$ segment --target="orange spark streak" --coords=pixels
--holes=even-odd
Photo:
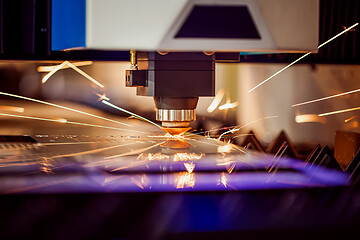
[[[124,112],[133,116],[137,118],[141,119],[154,125],[161,129],[162,129],[162,127],[155,123],[145,118],[138,115],[127,110],[113,104],[107,101],[103,100],[101,102],[106,105],[118,110]]]
[[[303,115],[298,115],[295,117],[295,121],[298,123],[299,123],[316,122],[324,124],[326,123],[326,119],[324,118],[322,118],[315,114],[305,114]]]
[[[246,127],[247,126],[248,126],[257,122],[260,121],[273,118],[277,118],[279,116],[271,116],[267,117],[255,120],[249,123],[237,128],[231,129],[230,130],[223,133],[218,137],[218,141],[220,141],[221,138],[225,135],[229,133],[233,133],[238,131]]]
[[[357,117],[359,116],[357,115],[354,116],[349,118],[345,120],[345,124],[346,123],[356,118]]]
[[[67,121],[66,119],[52,119],[44,118],[29,116],[23,116],[19,115],[7,114],[0,113],[0,116],[3,116],[12,117],[25,119],[36,120],[52,122],[77,125],[92,127],[103,128],[116,130],[127,131],[142,133],[144,132],[142,132],[134,130],[123,129],[112,127],[105,126],[92,124],[83,123]]]
[[[2,95],[17,98],[25,100],[43,104],[51,106],[74,112],[85,115],[89,116],[103,120],[119,124],[124,125],[129,127],[133,127],[132,126],[121,122],[106,118],[92,114],[78,110],[70,108],[55,104],[39,100],[31,98],[13,94],[2,92],[0,92],[0,95]]]
[[[179,174],[176,180],[177,184],[176,188],[179,189],[183,189],[185,187],[194,187],[195,183],[195,178],[194,173],[191,173],[185,172],[183,173],[179,173]]]
[[[331,115],[343,113],[353,111],[360,110],[360,107],[355,107],[357,108],[352,108],[340,110],[331,112],[329,112],[318,114],[318,116],[323,117],[321,116],[326,116]]]
[[[308,101],[292,105],[292,107],[295,107],[308,104],[317,102],[330,99],[333,98],[334,98],[350,94],[360,92],[360,89],[355,89],[357,90],[354,90],[342,93],[329,96],[321,98]]]
[[[66,65],[68,66],[86,78],[101,88],[104,88],[104,85],[103,85],[96,80],[80,69],[70,62],[68,61],[64,61],[64,62],[54,68],[47,74],[46,74],[42,80],[43,85],[53,74],[54,74],[61,69]]]
[[[0,110],[2,111],[6,111],[15,112],[22,113],[26,110],[25,109],[21,107],[7,106],[0,106]]]
[[[294,61],[278,71],[254,87],[248,91],[249,93],[251,92],[265,83],[274,77],[290,67],[299,61],[312,53],[313,52],[308,52]],[[343,34],[349,31],[358,25],[360,23],[355,23],[355,24],[336,35],[328,40],[317,47],[317,49],[319,49],[325,45],[332,41]]]
[[[53,66],[39,66],[37,69],[38,72],[49,72],[53,70],[55,68],[59,66],[60,65],[55,65]],[[75,62],[72,64],[78,67],[81,66],[87,66],[93,64],[93,62],[91,61],[84,61],[80,62]],[[65,69],[70,68],[67,64],[60,69]]]

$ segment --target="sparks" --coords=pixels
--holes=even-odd
[[[257,85],[248,91],[249,93],[251,92],[265,83],[274,77],[290,67],[304,58],[311,54],[313,52],[307,52],[302,56],[297,59],[283,68],[266,79],[262,82]],[[327,44],[340,36],[345,33],[356,27],[359,23],[355,23],[355,24],[336,35],[318,46],[317,49],[319,49]]]
[[[2,95],[17,98],[25,100],[39,103],[63,109],[81,114],[89,116],[103,120],[119,124],[130,127],[132,127],[132,126],[121,122],[106,118],[92,114],[78,110],[70,108],[55,104],[31,98],[13,94],[2,92],[0,92],[0,95]]]
[[[238,101],[235,101],[237,102],[222,104],[224,105],[219,106],[219,110],[229,109],[234,108],[238,106]]]
[[[358,115],[356,115],[354,116],[349,118],[345,120],[345,123],[347,123],[352,120],[358,117]]]
[[[270,116],[268,117],[267,117],[255,120],[249,123],[237,128],[231,129],[230,130],[223,133],[218,137],[218,141],[220,141],[221,138],[225,135],[229,133],[234,133],[246,127],[259,121],[260,121],[273,118],[277,118],[279,116]]]
[[[220,103],[223,98],[225,93],[223,89],[220,89],[216,94],[212,102],[207,109],[207,112],[211,113],[212,112],[215,110]]]
[[[37,69],[38,72],[49,72],[53,70],[55,68],[59,66],[60,65],[56,65],[54,66],[39,66]],[[78,67],[83,66],[93,65],[92,64],[94,63],[91,61],[83,61],[81,62],[75,62],[72,64]],[[71,68],[68,65],[64,65],[60,68],[63,69]]]
[[[58,65],[54,68],[47,74],[43,77],[42,82],[43,84],[54,74],[61,69],[66,65],[74,70],[89,80],[93,83],[101,88],[104,88],[104,85],[103,85],[96,80],[80,69],[70,62],[68,61],[64,61],[64,62],[59,65]]]
[[[295,117],[295,121],[298,123],[315,122],[324,124],[326,123],[326,119],[318,116],[319,115],[313,114],[306,114],[302,115],[298,115]]]
[[[360,89],[355,89],[357,90],[354,90],[342,93],[329,96],[321,98],[308,101],[292,105],[292,107],[295,107],[308,104],[317,102],[330,99],[334,98],[339,97],[350,94],[360,92]]]
[[[360,110],[360,107],[355,107],[357,108],[352,108],[340,110],[331,112],[323,113],[317,115],[320,117],[325,116],[338,114],[352,111]]]
[[[27,116],[8,114],[0,113],[0,116],[12,117],[17,118],[27,119],[44,121],[60,123],[67,124],[78,125],[92,127],[103,128],[115,130],[128,131],[140,133],[145,133],[143,132],[142,132],[134,130],[123,129],[112,127],[99,125],[84,123],[67,121],[66,119],[54,119],[35,117],[31,116]]]
[[[194,160],[198,160],[202,158],[205,154],[201,153],[202,154],[188,153],[176,153],[173,158],[174,161],[183,161]]]
[[[195,164],[193,163],[184,163],[184,165],[186,169],[188,172],[189,173],[193,173],[194,167],[195,169]]]
[[[124,109],[109,102],[105,100],[102,100],[101,102],[106,105],[118,110],[124,112],[133,116],[136,118],[143,120],[152,124],[158,127],[158,128],[162,129],[162,127],[155,123],[147,119],[136,114]]]

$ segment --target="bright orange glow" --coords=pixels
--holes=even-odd
[[[137,158],[138,159],[151,160],[149,161],[154,160],[160,160],[169,159],[169,156],[161,153],[160,152],[158,153],[153,154],[151,153],[145,154],[141,153]]]
[[[354,116],[349,118],[345,120],[345,123],[347,123],[352,120],[356,118],[357,117],[359,116],[357,115]]]
[[[195,178],[194,173],[191,173],[185,172],[183,173],[179,173],[179,175],[176,180],[177,184],[176,188],[179,189],[183,189],[185,187],[194,187],[195,183]]]
[[[228,153],[234,150],[234,148],[233,144],[225,144],[227,145],[219,146],[218,145],[217,151],[220,153]]]
[[[0,106],[0,111],[4,111],[15,112],[22,113],[26,110],[25,109],[21,107],[7,106]]]
[[[227,188],[227,183],[228,181],[226,176],[225,173],[223,173],[221,174],[220,183],[224,185],[225,188]]]
[[[319,115],[313,114],[305,114],[303,115],[298,115],[295,117],[295,121],[298,123],[300,123],[315,122],[324,124],[326,123],[326,119],[318,116]]]
[[[188,173],[192,173],[195,167],[195,164],[193,163],[184,163],[185,168],[187,169]]]
[[[173,158],[174,161],[183,161],[194,160],[198,160],[202,158],[205,154],[186,153],[176,153]]]

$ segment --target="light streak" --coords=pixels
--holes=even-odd
[[[231,152],[234,148],[233,144],[227,144],[223,146],[218,146],[217,151],[217,152],[222,153],[227,153]]]
[[[146,155],[143,153],[142,153],[137,157],[137,161],[138,159],[151,160],[149,161],[156,160],[162,160],[171,158],[167,155],[163,154],[159,152],[160,153],[154,153],[156,154],[149,153]]]
[[[308,52],[294,61],[278,71],[254,87],[248,91],[249,93],[251,92],[265,83],[274,77],[290,67],[304,58],[312,53],[313,52]],[[317,49],[319,49],[327,44],[340,36],[345,33],[349,31],[358,25],[360,23],[355,23],[355,24],[336,35],[318,46]]]
[[[53,66],[39,66],[37,69],[38,72],[49,72],[53,70],[55,68],[59,66],[60,65],[55,65]],[[86,66],[91,65],[94,63],[91,61],[84,61],[80,62],[75,62],[72,64],[78,67],[81,66]],[[60,68],[63,69],[71,68],[67,65],[65,65]]]
[[[201,153],[202,154],[190,153],[176,153],[173,158],[174,161],[183,161],[194,160],[198,160],[202,158],[205,154]]]
[[[74,112],[85,115],[89,116],[103,120],[119,124],[124,125],[129,127],[133,127],[132,126],[121,122],[106,118],[92,114],[78,110],[55,104],[48,102],[31,98],[13,94],[2,92],[0,92],[0,95],[2,95],[17,98],[25,100],[39,103],[51,106]]]
[[[183,173],[179,173],[179,174],[176,180],[177,184],[176,188],[179,189],[183,189],[185,187],[194,187],[195,183],[195,178],[194,173],[191,173],[185,172]]]
[[[124,153],[120,154],[107,157],[103,158],[106,159],[111,159],[120,157],[134,154],[139,154],[143,152],[147,151],[158,146],[159,146],[165,142],[161,142],[156,144],[155,144],[148,147],[133,151],[131,151]],[[123,167],[119,167],[121,168],[114,169],[111,171],[117,171],[125,168]],[[137,164],[136,162],[135,164]]]
[[[150,123],[156,126],[161,129],[162,129],[162,127],[155,123],[147,119],[136,114],[124,109],[109,102],[105,100],[102,100],[101,102],[106,105],[118,110],[124,112],[133,116],[140,119]]]
[[[207,109],[207,112],[211,113],[212,112],[215,110],[220,103],[223,98],[225,93],[223,89],[220,89],[216,94],[213,100]]]
[[[101,88],[104,88],[104,85],[103,85],[96,80],[80,69],[70,62],[68,61],[64,61],[64,62],[59,65],[58,65],[54,68],[47,74],[43,77],[42,82],[43,84],[54,74],[59,70],[65,66],[66,65],[68,66],[83,76],[89,80],[93,83]]]
[[[21,107],[7,106],[0,106],[0,110],[2,111],[6,111],[15,112],[22,113],[26,110],[25,109]]]
[[[102,100],[106,100],[109,101],[110,99],[111,98],[107,97],[105,93],[102,94],[95,92],[94,91],[95,95],[96,95],[100,98],[96,101],[98,102]]]
[[[231,129],[230,130],[223,133],[218,137],[218,141],[220,141],[221,138],[225,135],[229,133],[233,133],[238,131],[246,127],[259,121],[260,121],[273,118],[277,118],[279,116],[271,116],[267,117],[255,120],[249,123],[237,128]]]
[[[354,93],[360,92],[360,89],[355,89],[357,90],[354,90],[338,94],[325,97],[321,98],[308,101],[292,105],[292,107],[295,107],[308,104],[317,102],[330,99],[346,95]]]
[[[340,110],[329,112],[319,114],[317,115],[321,117],[324,116],[333,115],[352,111],[360,110],[360,107],[355,107],[357,108],[352,108]]]
[[[226,176],[225,173],[223,173],[221,174],[220,183],[224,185],[225,188],[227,188],[227,183],[228,181]]]
[[[49,78],[64,66],[66,65],[66,61],[62,63],[54,68],[47,74],[42,78],[42,84],[46,83]]]
[[[188,172],[189,173],[193,173],[194,167],[195,169],[195,164],[193,163],[184,163],[184,165],[186,169]]]
[[[0,113],[0,116],[4,116],[11,117],[26,119],[35,120],[45,121],[52,122],[67,124],[78,125],[91,127],[104,128],[108,129],[124,131],[128,131],[140,133],[145,133],[143,132],[134,130],[124,129],[112,127],[107,126],[99,125],[84,123],[67,121],[66,119],[53,119],[37,117],[30,116],[26,116],[9,114]]]
[[[324,124],[326,123],[326,119],[318,116],[319,115],[313,114],[306,114],[302,115],[298,115],[295,117],[295,121],[298,123],[315,122]]]
[[[224,105],[219,106],[219,110],[229,109],[234,108],[238,106],[238,101],[235,101],[237,102],[222,104]]]
[[[357,117],[359,116],[357,115],[354,116],[349,118],[345,120],[345,123],[347,123],[352,120],[356,118]]]

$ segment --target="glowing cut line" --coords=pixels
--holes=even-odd
[[[225,135],[229,133],[233,133],[238,131],[246,127],[247,126],[248,126],[257,122],[260,121],[273,118],[277,118],[279,116],[270,116],[268,117],[267,117],[260,119],[255,120],[238,128],[232,129],[223,133],[218,137],[218,141],[220,141],[221,138]]]
[[[0,92],[0,95],[2,95],[17,98],[25,100],[39,103],[63,109],[81,114],[89,116],[103,120],[119,124],[130,127],[132,127],[132,126],[127,124],[110,119],[99,116],[85,112],[78,110],[70,108],[55,104],[39,100],[31,98],[13,94],[2,92]]]
[[[320,117],[325,116],[338,114],[352,111],[360,110],[360,107],[355,107],[357,108],[352,108],[340,110],[331,112],[323,113],[317,115]]]
[[[39,66],[37,69],[38,72],[49,72],[53,70],[55,68],[59,66],[60,65],[56,65],[54,66]],[[78,67],[81,66],[87,66],[93,64],[93,62],[91,61],[84,61],[80,62],[75,62],[72,64]],[[61,67],[61,69],[66,69],[71,67],[68,66],[65,66]]]
[[[128,131],[140,133],[146,133],[140,131],[124,129],[106,126],[91,124],[75,122],[68,121],[65,119],[52,119],[44,118],[29,116],[14,115],[10,114],[6,114],[0,113],[0,116],[5,116],[19,118],[35,120],[39,120],[44,121],[53,122],[67,124],[79,125],[84,126],[93,127],[110,129],[115,130]]]
[[[118,110],[124,112],[133,116],[139,119],[143,120],[152,124],[156,126],[161,129],[162,129],[162,127],[155,123],[147,119],[136,114],[124,109],[109,102],[105,100],[102,100],[101,102],[106,105]]]
[[[43,85],[54,73],[55,73],[66,65],[68,66],[86,78],[98,86],[102,88],[104,88],[104,85],[103,85],[96,80],[80,69],[73,64],[68,61],[64,61],[64,62],[53,69],[47,74],[46,74],[42,80]]]
[[[305,102],[292,105],[292,107],[295,107],[308,104],[317,102],[330,99],[333,98],[334,98],[350,94],[360,92],[360,89],[355,89],[357,90],[354,90],[338,94],[325,97],[321,98],[308,101]]]
[[[277,75],[290,67],[296,63],[312,53],[313,52],[308,52],[291,63],[283,68],[266,79],[262,82],[257,85],[248,91],[249,93],[251,92],[265,83]],[[358,25],[360,23],[355,23],[355,24],[336,35],[323,43],[316,48],[319,49],[327,44],[340,36],[345,33],[349,31]]]

